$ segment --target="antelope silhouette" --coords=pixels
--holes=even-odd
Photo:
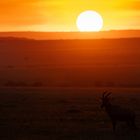
[[[111,120],[113,128],[114,133],[116,129],[116,126],[117,122],[126,122],[127,124],[130,128],[136,128],[135,121],[135,115],[134,111],[133,111],[129,109],[124,108],[118,105],[115,105],[111,104],[109,97],[111,93],[112,92],[108,92],[106,90],[102,95],[101,99],[102,101],[101,108],[105,108],[105,110]]]

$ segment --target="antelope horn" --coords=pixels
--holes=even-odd
[[[105,98],[109,97],[110,94],[111,96],[111,92],[109,92],[105,97]]]
[[[107,91],[103,92],[102,98],[103,97],[104,98],[106,93],[108,92]]]

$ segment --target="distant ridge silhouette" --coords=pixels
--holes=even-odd
[[[4,41],[6,44],[9,44],[10,41],[17,43],[15,42],[29,42],[27,41],[31,42],[35,42],[33,43],[37,42],[41,42],[43,43],[44,41],[50,43],[54,44],[54,43],[58,42],[59,43],[65,43],[63,44],[70,42],[70,43],[79,42],[80,44],[81,40],[83,42],[93,42],[98,40],[98,41],[102,40],[100,41],[106,41],[104,42],[111,41],[111,42],[116,41],[114,42],[118,41],[121,42],[119,41],[126,42],[124,41],[133,42],[135,45],[135,42],[138,42],[136,41],[140,42],[140,37],[135,37],[127,38],[129,37],[125,38],[102,38],[86,39],[78,39],[80,38],[76,39],[35,39],[23,37],[24,38],[20,37],[14,37],[10,36],[12,37],[8,36],[10,37],[0,37],[0,43]]]
[[[136,38],[140,37],[140,30],[111,30],[109,31],[93,32],[21,32],[23,31],[15,32],[0,32],[0,37],[12,37],[25,38],[41,40],[50,40],[67,39],[91,39],[108,38]]]
[[[0,37],[0,41],[20,41],[33,40],[33,39],[26,38],[16,37],[12,37],[8,36],[10,37]]]

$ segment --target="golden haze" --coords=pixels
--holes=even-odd
[[[106,0],[97,0],[99,1],[90,0],[86,1],[82,0],[47,0],[8,0],[4,1],[0,1],[0,11],[1,15],[0,22],[0,31],[78,31],[78,30],[76,26],[76,19],[78,15],[82,12],[86,10],[94,10],[98,12],[103,16],[104,20],[104,26],[102,30],[106,30],[135,29],[140,29],[140,0],[112,0],[114,1],[109,0],[105,1]]]

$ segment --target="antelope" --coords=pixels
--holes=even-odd
[[[128,126],[132,128],[136,128],[135,121],[135,113],[129,109],[124,108],[118,105],[119,106],[111,104],[109,98],[109,97],[111,93],[112,92],[109,92],[105,91],[102,96],[101,99],[102,101],[101,108],[105,108],[105,110],[111,120],[113,128],[114,133],[116,129],[116,126],[117,122],[126,122]]]

